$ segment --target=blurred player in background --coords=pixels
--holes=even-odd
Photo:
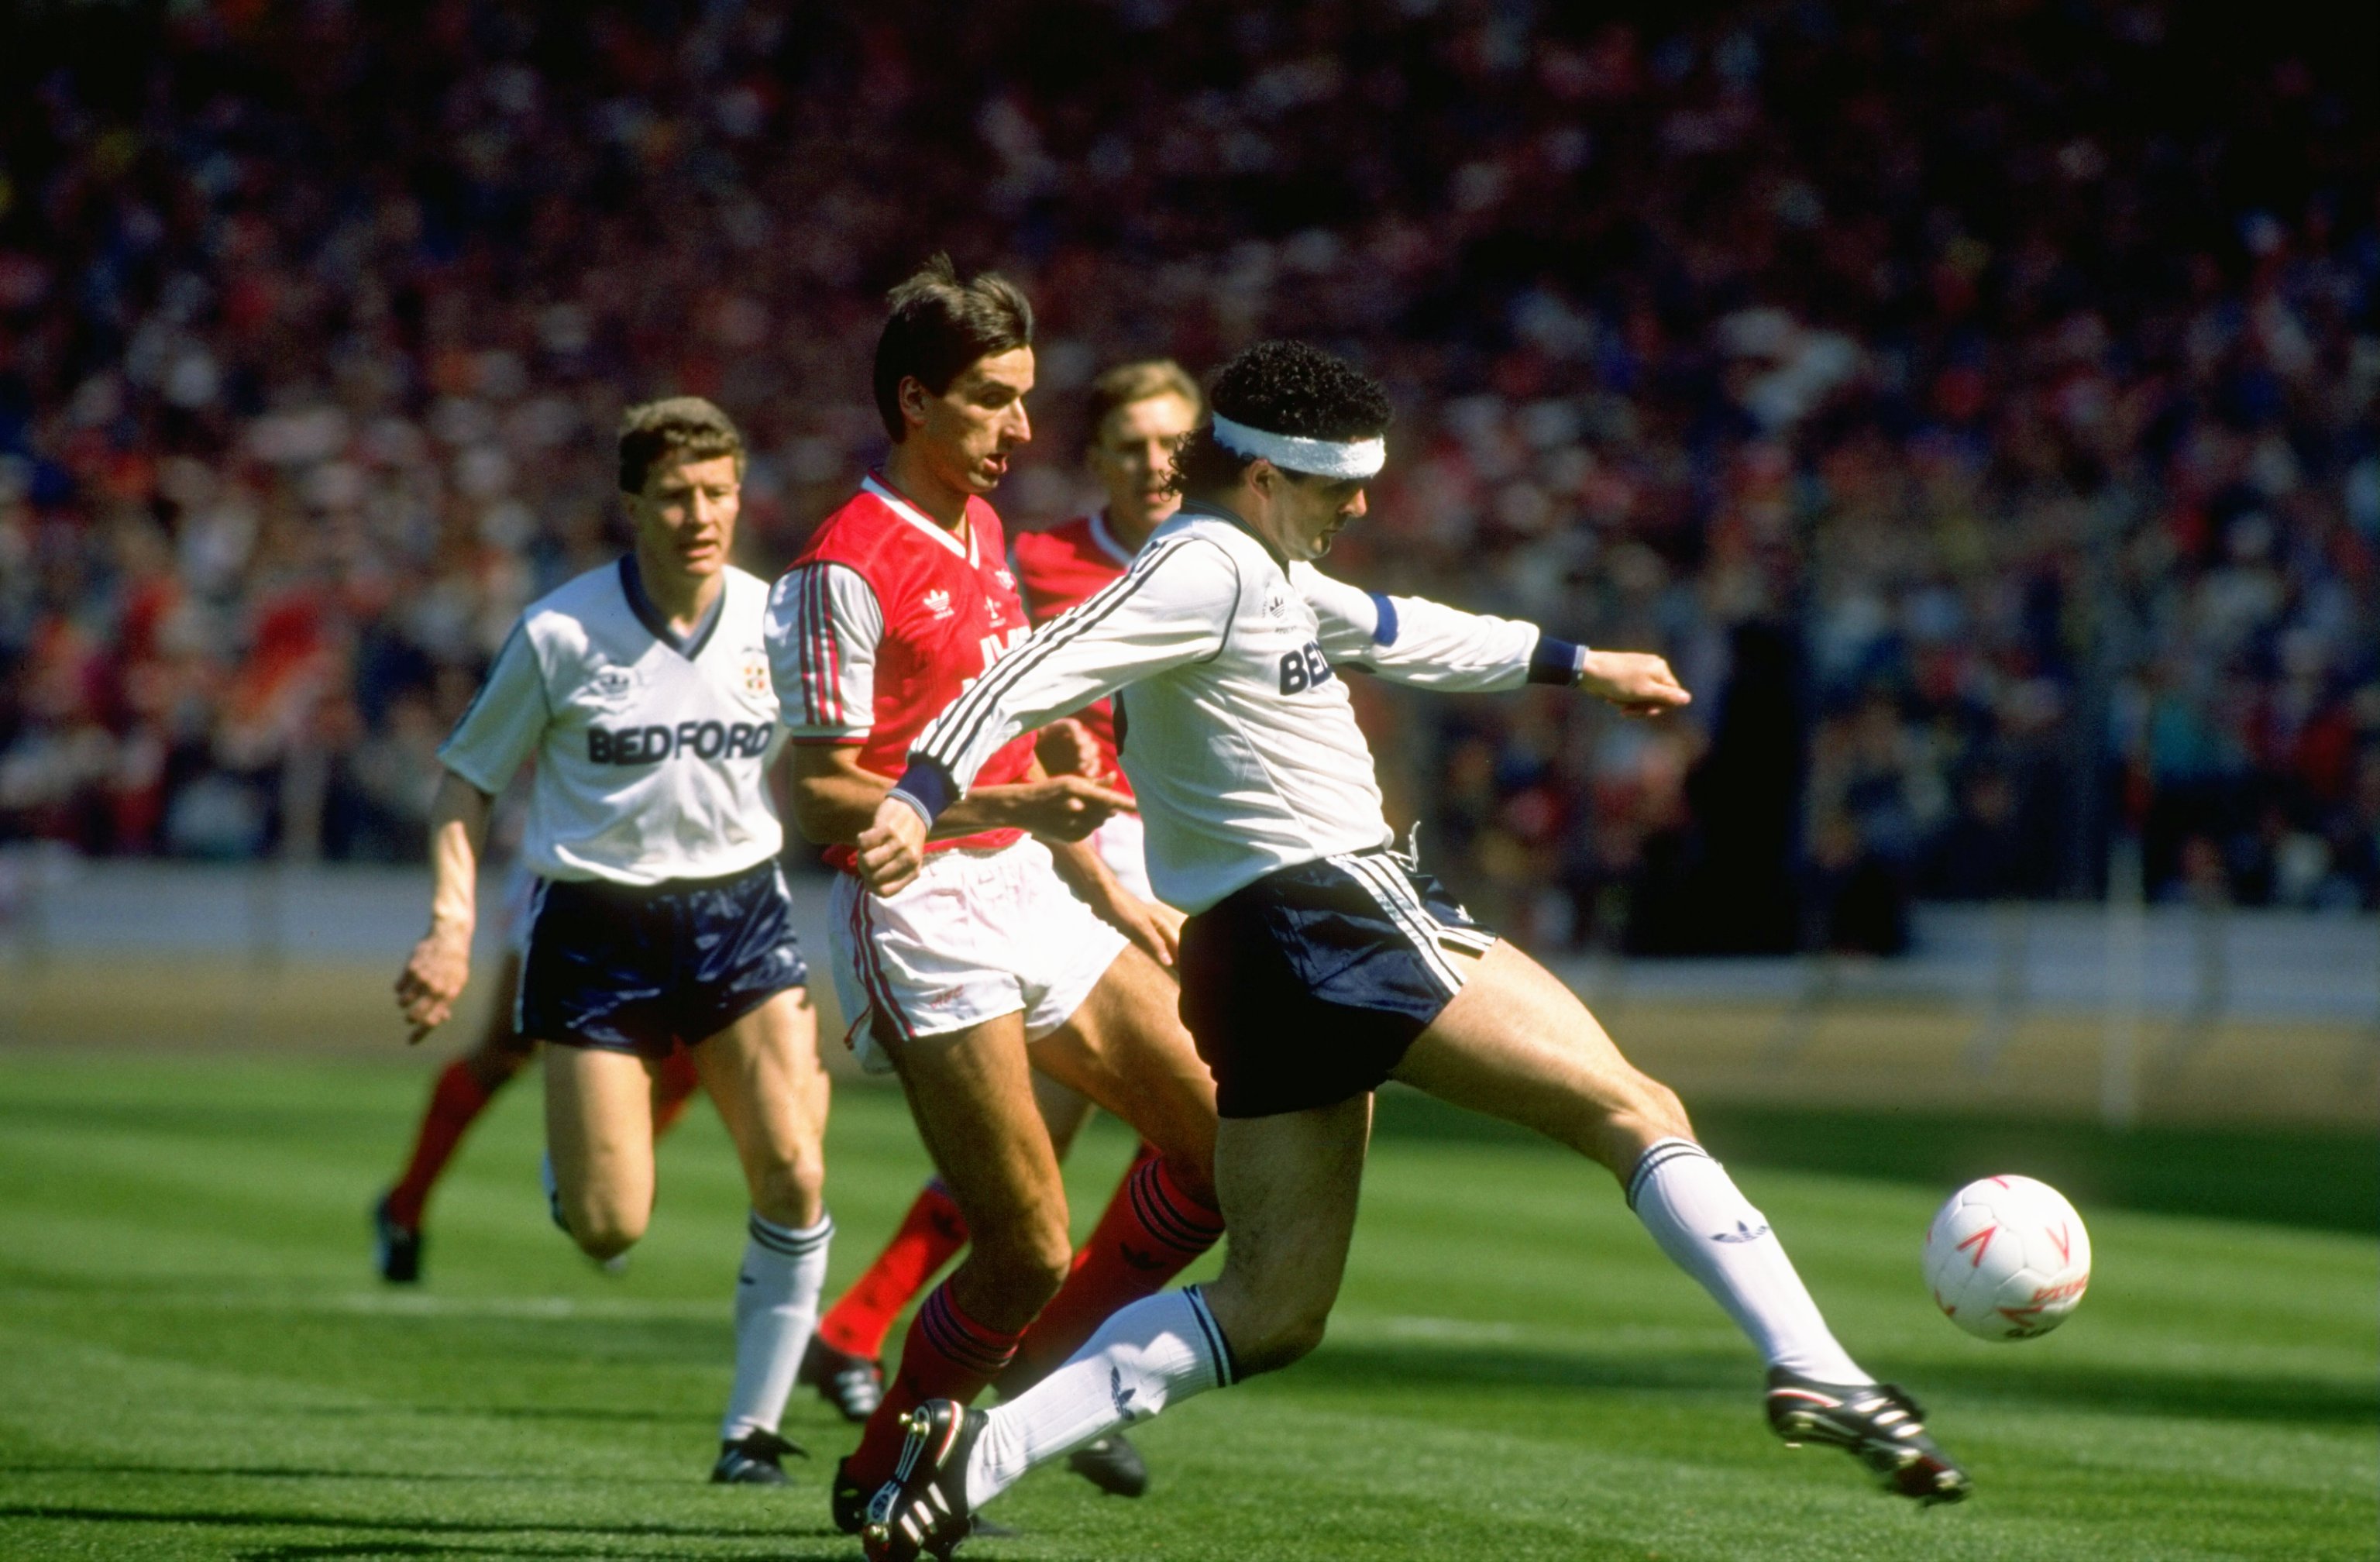
[[[1108,1320],[1076,1356],[990,1413],[936,1400],[912,1414],[899,1477],[873,1497],[862,1540],[874,1562],[946,1553],[968,1533],[972,1511],[1038,1464],[1192,1396],[1295,1362],[1321,1341],[1352,1239],[1375,1089],[1390,1078],[1546,1134],[1608,1166],[1658,1246],[1721,1305],[1767,1362],[1767,1419],[1780,1437],[1844,1446],[1899,1494],[1928,1503],[1963,1498],[1968,1477],[1929,1440],[1916,1404],[1864,1373],[1834,1338],[1763,1215],[1696,1142],[1677,1096],[1628,1064],[1580,1001],[1533,960],[1472,921],[1393,841],[1339,670],[1358,669],[1426,689],[1488,690],[1541,683],[1584,689],[1634,715],[1677,709],[1689,698],[1659,656],[1589,651],[1518,622],[1358,590],[1314,568],[1341,528],[1366,514],[1391,414],[1382,387],[1343,361],[1298,342],[1266,342],[1239,354],[1215,377],[1212,418],[1178,459],[1186,502],[1119,580],[1003,659],[926,728],[857,854],[866,885],[895,897],[914,885],[929,829],[1002,742],[1104,694],[1125,690],[1126,755],[1148,813],[1151,870],[1160,894],[1194,910],[1182,934],[1183,1011],[1219,1084],[1218,1184],[1232,1236],[1220,1280],[1135,1301]]]
[[[530,1061],[536,1049],[516,1030],[511,995],[517,994],[536,879],[517,860],[506,873],[498,935],[504,953],[492,982],[500,997],[490,1005],[479,1041],[442,1068],[424,1110],[408,1159],[398,1178],[377,1202],[372,1212],[376,1270],[385,1281],[409,1284],[419,1280],[425,1243],[424,1221],[427,1201],[472,1124]],[[683,1046],[673,1051],[656,1068],[652,1088],[653,1134],[657,1140],[676,1122],[700,1083],[690,1054]],[[613,1271],[625,1255],[616,1255],[603,1266]]]
[[[432,811],[432,921],[397,982],[398,999],[419,1033],[447,1019],[468,979],[477,870],[492,800],[525,762],[536,758],[523,855],[538,874],[514,1023],[521,1037],[545,1043],[547,1124],[556,1218],[599,1263],[624,1251],[644,1234],[654,1198],[652,1089],[661,1062],[684,1044],[734,1141],[753,1203],[735,1295],[735,1370],[713,1482],[782,1484],[787,1443],[775,1431],[816,1312],[832,1226],[823,1208],[820,1145],[829,1095],[779,857],[783,835],[767,785],[778,713],[762,632],[767,586],[731,565],[745,449],[735,427],[710,402],[682,397],[630,409],[619,440],[619,482],[636,534],[630,553],[529,604],[439,756],[446,770]]]
[[[1171,485],[1173,453],[1196,425],[1204,405],[1196,384],[1178,363],[1161,360],[1123,363],[1099,375],[1092,384],[1087,464],[1106,493],[1102,508],[1042,532],[1019,534],[1013,546],[1016,577],[1035,624],[1048,623],[1121,576],[1156,527],[1173,514],[1181,500]],[[1043,729],[1038,748],[1046,768],[1055,773],[1080,772],[1128,796],[1132,788],[1118,762],[1116,717],[1111,701],[1099,701]],[[1117,879],[1144,899],[1155,899],[1145,865],[1141,817],[1134,811],[1109,817],[1090,839]]]
[[[1103,506],[1045,531],[1018,533],[1010,545],[1011,566],[1032,622],[1047,622],[1121,575],[1150,531],[1179,506],[1170,483],[1172,451],[1195,426],[1203,406],[1196,382],[1178,363],[1160,360],[1123,363],[1099,375],[1091,384],[1086,464],[1105,491]],[[880,1401],[882,1344],[896,1316],[968,1240],[965,1216],[937,1177],[922,1190],[886,1247],[821,1319],[799,1375],[849,1419],[865,1422]],[[1042,730],[1038,754],[1050,775],[1079,775],[1128,796],[1131,790],[1117,763],[1112,713],[1104,700]],[[1118,883],[1144,900],[1151,900],[1137,812],[1119,812],[1107,818],[1088,839]],[[1087,1098],[1037,1070],[1033,1088],[1056,1155],[1062,1162],[1091,1109]]]
[[[923,882],[892,897],[868,894],[854,876],[853,840],[870,823],[923,724],[1031,630],[1004,556],[1001,521],[985,500],[1031,432],[1023,403],[1034,382],[1031,309],[1019,291],[993,275],[965,281],[940,257],[893,290],[873,371],[879,412],[893,445],[883,470],[821,525],[771,599],[770,639],[792,748],[796,822],[838,869],[830,921],[838,985],[864,1063],[898,1073],[920,1132],[972,1239],[965,1261],[927,1299],[905,1337],[898,1374],[834,1482],[837,1525],[856,1531],[869,1493],[890,1476],[903,1440],[900,1414],[929,1398],[970,1399],[993,1380],[1055,1365],[1114,1308],[1155,1289],[1219,1236],[1210,1174],[1214,1125],[1212,1083],[1177,1015],[1178,991],[1167,972],[1177,917],[1126,892],[1082,838],[1131,799],[1078,775],[1045,776],[1025,735],[987,758],[984,789],[952,810],[928,852]],[[1074,1263],[1064,1190],[1031,1083],[1036,1068],[1126,1119],[1160,1152],[1134,1171]]]

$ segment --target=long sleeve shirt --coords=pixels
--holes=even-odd
[[[1153,534],[1123,576],[1004,654],[919,734],[896,792],[930,820],[972,784],[978,768],[1014,737],[1103,697],[1116,696],[1121,758],[1144,814],[1150,880],[1161,900],[1195,913],[1269,872],[1391,842],[1370,753],[1338,672],[1351,667],[1425,689],[1479,691],[1576,680],[1583,650],[1519,621],[1462,612],[1424,599],[1384,597],[1336,580],[1304,562],[1287,562],[1241,519],[1218,506],[1191,503]]]

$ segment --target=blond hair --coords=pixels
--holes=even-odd
[[[1123,363],[1104,371],[1091,383],[1087,422],[1089,442],[1096,444],[1107,418],[1121,408],[1169,395],[1181,397],[1191,407],[1194,418],[1204,412],[1204,397],[1195,379],[1172,359],[1154,359]]]

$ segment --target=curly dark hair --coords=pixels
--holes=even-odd
[[[898,445],[907,433],[898,399],[902,379],[916,376],[930,394],[940,396],[971,365],[982,358],[1033,345],[1034,313],[1023,292],[997,272],[985,272],[963,279],[948,254],[937,253],[888,293],[888,317],[878,344],[872,375],[874,396],[888,436]]]
[[[1280,434],[1336,441],[1368,439],[1385,433],[1393,420],[1393,409],[1382,384],[1347,361],[1309,344],[1293,340],[1267,340],[1243,349],[1215,372],[1207,399],[1214,411],[1239,423]],[[1188,437],[1176,457],[1172,486],[1177,493],[1211,494],[1232,488],[1253,459],[1219,445],[1208,421]]]

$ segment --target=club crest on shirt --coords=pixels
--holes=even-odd
[[[950,592],[942,589],[937,588],[927,591],[922,599],[924,606],[937,618],[946,618],[953,616]]]
[[[771,668],[767,657],[759,651],[747,651],[741,659],[739,668],[742,686],[747,693],[764,697],[771,693]]]

